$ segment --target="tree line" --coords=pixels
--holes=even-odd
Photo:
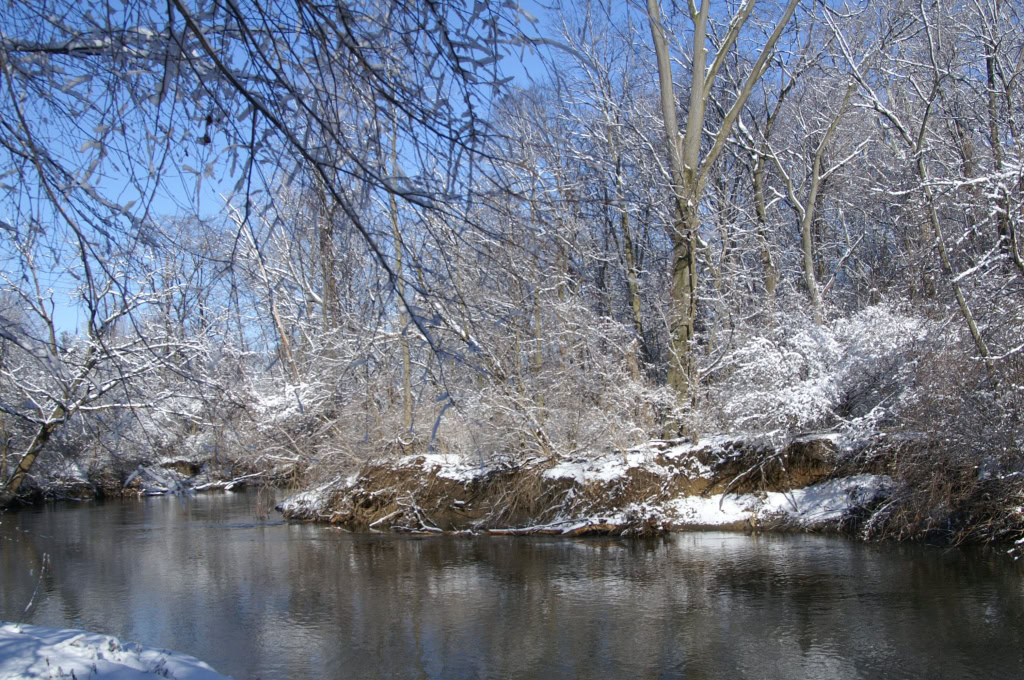
[[[165,454],[293,462],[324,477],[371,456],[437,450],[481,456],[579,455],[649,439],[742,431],[775,442],[812,429],[838,428],[852,440],[901,433],[943,443],[906,466],[907,494],[971,494],[982,480],[999,479],[1005,499],[1019,493],[1024,302],[1020,120],[1024,46],[1020,3],[1004,0],[957,2],[562,2],[546,8],[495,2],[354,2],[173,0],[169,3],[37,0],[3,7],[0,185],[3,274],[0,296],[0,474],[7,496],[16,493],[40,455],[73,467],[118,467]],[[198,208],[204,185],[223,196],[219,211]],[[62,320],[75,308],[77,328]]]

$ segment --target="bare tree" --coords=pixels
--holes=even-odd
[[[672,231],[673,245],[671,331],[671,352],[668,382],[684,401],[690,399],[695,374],[691,348],[696,317],[698,232],[700,220],[700,206],[708,173],[725,146],[734,125],[754,86],[763,75],[776,45],[800,0],[789,0],[773,29],[758,48],[758,55],[712,139],[709,150],[703,151],[705,114],[714,84],[724,63],[753,11],[755,3],[751,0],[744,3],[729,21],[725,35],[716,46],[715,53],[708,64],[708,30],[711,2],[704,0],[697,6],[692,0],[688,5],[688,19],[693,28],[685,128],[681,135],[677,121],[675,89],[666,19],[657,0],[647,0],[647,15],[657,60],[660,93],[675,208],[675,224]]]

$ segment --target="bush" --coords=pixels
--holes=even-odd
[[[877,305],[819,327],[805,318],[791,314],[766,332],[753,335],[720,361],[703,401],[708,430],[742,432],[772,437],[819,428],[845,427],[851,435],[862,436],[895,419],[901,409],[914,400],[918,360],[934,347],[939,330],[932,322],[889,305]]]

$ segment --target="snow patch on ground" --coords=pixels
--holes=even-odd
[[[184,654],[144,647],[135,643],[123,643],[113,636],[68,629],[56,629],[0,622],[0,678],[76,678],[83,680],[94,678],[130,680],[158,677],[180,680],[222,680],[228,677],[218,673],[206,663]]]
[[[893,487],[893,480],[885,475],[862,474],[831,480],[791,491],[735,494],[716,494],[708,496],[682,496],[663,502],[631,504],[621,510],[589,515],[585,517],[565,517],[545,525],[523,529],[522,533],[539,530],[569,534],[581,528],[606,525],[621,526],[637,520],[651,520],[655,524],[668,523],[677,529],[719,527],[748,523],[781,522],[791,525],[812,528],[841,519],[845,513],[868,503],[879,494],[887,493]],[[566,469],[556,472],[563,478],[573,471]]]
[[[493,468],[481,462],[467,462],[462,456],[455,454],[432,454],[407,455],[398,461],[398,466],[417,466],[427,470],[436,470],[437,476],[464,484],[484,476],[492,472]]]
[[[751,494],[727,495],[718,494],[706,497],[698,496],[681,497],[667,503],[665,509],[667,518],[678,524],[697,526],[718,526],[742,522],[751,518],[756,512],[759,500]]]
[[[688,466],[691,477],[706,476],[711,472],[710,468],[702,465],[690,455],[694,448],[693,444],[680,444],[666,450],[662,450],[653,445],[638,447],[622,452],[604,454],[595,458],[584,458],[563,460],[544,471],[543,476],[548,479],[571,479],[582,486],[588,483],[607,483],[625,477],[630,469],[641,469],[656,475],[666,477],[672,473],[657,460],[685,459]]]
[[[340,478],[336,478],[320,486],[289,497],[277,505],[278,511],[309,517],[329,514],[329,502],[332,492],[338,485]],[[346,479],[342,488],[348,488],[355,484],[357,476],[353,475]]]
[[[839,519],[848,511],[867,503],[875,496],[891,488],[893,482],[889,476],[863,474],[832,480],[786,492],[770,492],[759,494],[718,494],[706,497],[698,496],[681,497],[664,504],[666,518],[678,524],[700,526],[721,526],[755,519],[759,521],[782,520],[808,526]]]
[[[831,480],[803,488],[787,492],[768,492],[762,515],[782,514],[789,518],[805,523],[811,523],[838,519],[852,508],[864,505],[877,495],[886,491],[892,487],[893,481],[888,476],[880,475],[861,474],[855,476]]]
[[[338,521],[356,528],[438,531],[489,531],[507,534],[655,533],[675,529],[753,525],[816,529],[838,528],[838,521],[857,507],[863,507],[891,490],[893,483],[889,477],[866,474],[837,478],[790,490],[716,494],[737,471],[772,453],[771,445],[741,434],[706,438],[693,443],[686,440],[654,440],[627,450],[611,451],[593,456],[482,459],[451,454],[414,454],[381,463],[345,480],[339,479],[283,501],[277,508],[293,519]],[[544,523],[530,526],[488,526],[492,503],[504,503],[501,488],[516,490],[520,480],[527,482],[524,493],[541,493],[550,506],[529,522],[545,517]],[[807,435],[798,443],[813,444],[819,439],[834,446],[810,453],[817,458],[806,465],[834,465],[830,457],[840,435]],[[446,479],[464,485],[480,480],[483,484],[468,496],[448,485],[424,484],[424,480]],[[822,480],[826,473],[815,468],[806,481]],[[435,521],[429,515],[439,508],[446,508]],[[353,499],[372,500],[361,506]],[[359,508],[371,508],[363,517]],[[534,486],[537,476],[544,484]],[[409,512],[416,513],[410,525]]]

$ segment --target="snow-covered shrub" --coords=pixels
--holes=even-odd
[[[926,320],[883,303],[819,327],[807,319],[791,316],[765,333],[754,335],[724,357],[716,368],[703,405],[711,428],[765,434],[781,434],[841,424],[874,427],[915,397],[909,388],[914,384],[916,361],[928,349],[935,326]]]
[[[870,536],[951,541],[982,541],[1016,539],[1024,532],[1024,516],[1019,511],[1024,494],[1024,422],[1019,415],[1024,409],[1019,375],[1011,364],[993,362],[989,366],[977,356],[966,328],[949,332],[943,343],[918,359],[915,390],[902,402],[898,421],[895,425],[893,475],[899,486],[893,497],[867,527]]]

